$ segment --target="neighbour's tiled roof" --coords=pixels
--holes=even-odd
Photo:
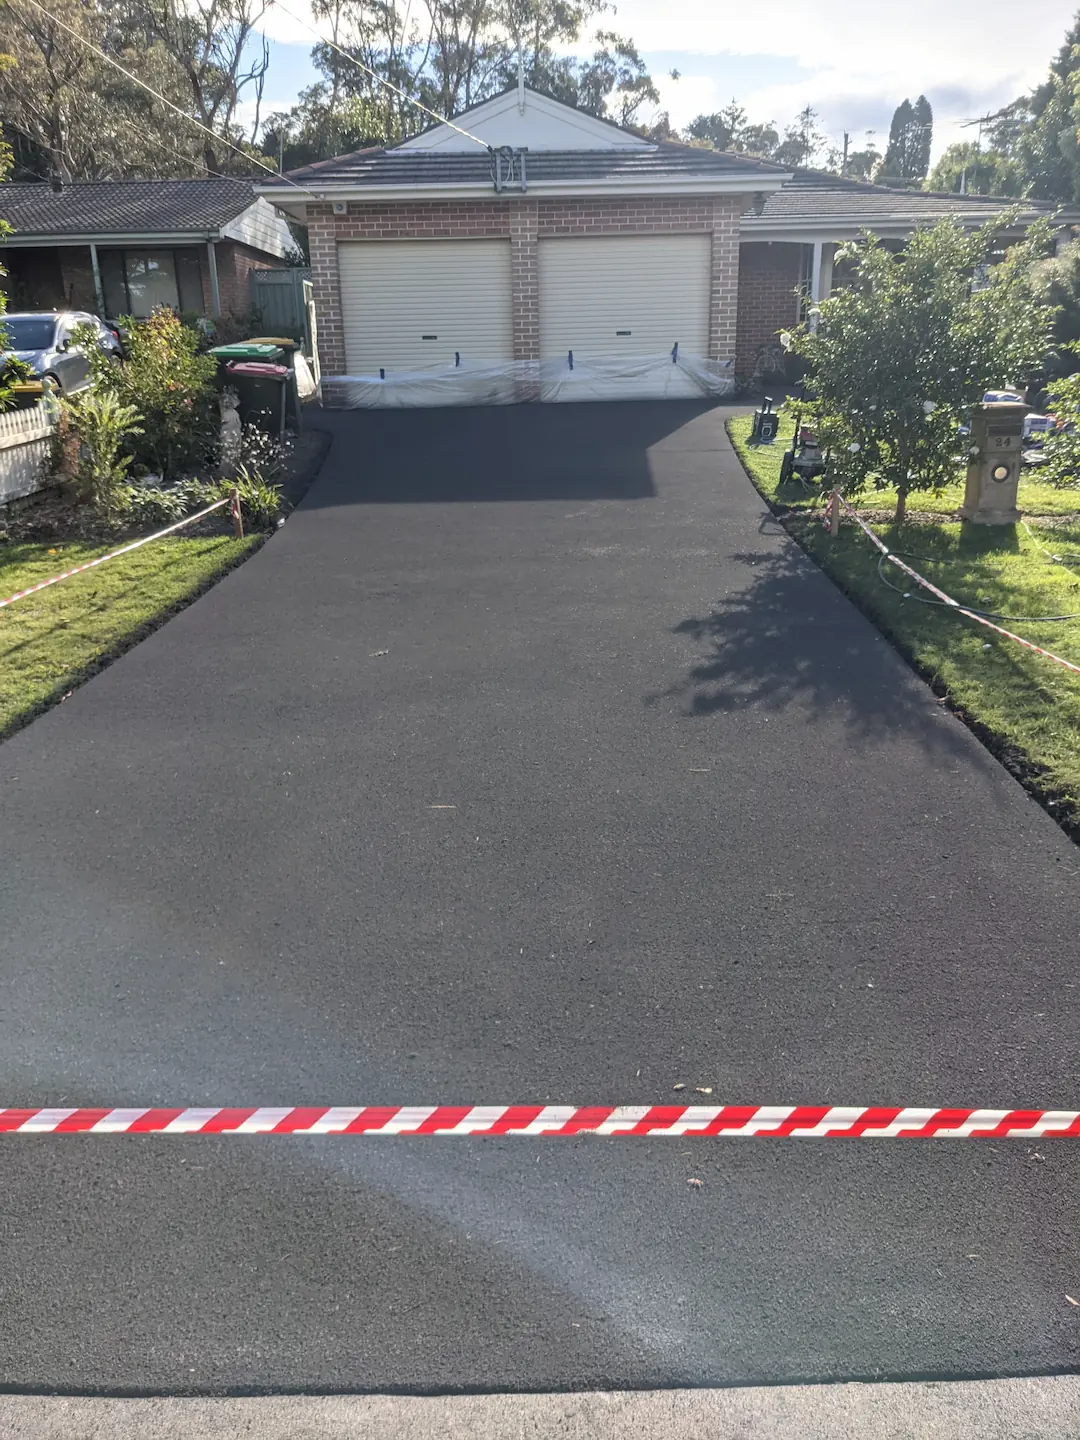
[[[894,188],[847,180],[813,171],[800,170],[784,187],[768,196],[762,216],[756,223],[761,226],[777,223],[832,223],[873,227],[873,223],[918,223],[955,215],[976,221],[993,218],[1010,205],[1020,203],[1025,217],[1051,213],[1056,207],[1032,200],[1017,201],[993,197],[936,193]]]
[[[559,183],[595,180],[640,180],[646,183],[657,178],[707,178],[718,176],[775,177],[789,172],[783,167],[749,157],[673,143],[663,143],[645,148],[560,151],[531,151],[526,154],[527,183]],[[492,184],[492,159],[478,144],[475,150],[462,152],[411,150],[397,148],[363,150],[289,172],[288,178],[264,183],[289,188],[288,182],[325,186],[410,186]]]
[[[39,236],[206,233],[227,223],[256,201],[250,179],[216,177],[206,179],[73,182],[56,191],[46,182],[0,184],[0,214],[13,229],[12,243],[17,243],[19,234]]]

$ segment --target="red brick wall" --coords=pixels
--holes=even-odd
[[[269,268],[280,268],[283,262],[260,251],[239,242],[224,240],[216,243],[215,248],[221,315],[244,318],[251,309],[249,273],[252,269]],[[206,246],[199,248],[199,257],[205,312],[210,316],[213,310]]]
[[[802,245],[788,243],[746,242],[741,247],[741,267],[738,297],[738,330],[736,350],[736,372],[740,378],[750,378],[755,372],[761,348],[777,344],[777,332],[795,325],[799,317],[799,302],[795,292],[802,277]]]
[[[538,359],[540,340],[539,301],[540,297],[537,248],[538,226],[538,206],[536,201],[515,202],[510,216],[511,270],[513,353],[515,360]]]
[[[691,232],[712,234],[712,290],[710,302],[709,350],[713,359],[734,357],[739,277],[739,222],[750,196],[716,196],[541,199],[530,197],[484,200],[349,203],[347,214],[335,216],[329,204],[311,206],[307,217],[322,371],[327,376],[345,373],[345,358],[337,264],[337,245],[340,240],[409,239],[510,238],[514,356],[524,360],[539,358],[539,284],[536,246],[539,238],[582,235]]]
[[[281,261],[262,252],[239,242],[223,241],[216,246],[219,263],[219,289],[223,314],[246,315],[251,308],[251,289],[249,277],[250,272],[255,269],[282,268]],[[223,264],[221,252],[225,252]]]

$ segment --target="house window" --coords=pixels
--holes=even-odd
[[[157,306],[168,306],[180,312],[204,313],[204,307],[198,253],[192,248],[100,250],[99,260],[106,311],[109,316],[130,315],[145,319]]]

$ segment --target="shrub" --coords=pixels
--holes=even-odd
[[[220,498],[217,487],[195,479],[189,479],[168,487],[138,481],[121,487],[117,501],[117,514],[132,526],[155,528],[168,525]]]
[[[73,473],[69,477],[80,501],[91,504],[107,518],[112,518],[117,510],[131,456],[122,452],[132,437],[143,433],[138,423],[142,418],[133,406],[121,402],[115,395],[91,390],[81,395],[62,400],[62,409],[67,415],[69,437],[72,431],[78,442],[77,452],[67,441],[68,464],[74,463]]]
[[[270,529],[282,510],[281,486],[266,480],[257,470],[253,471],[242,464],[233,480],[221,481],[220,494],[232,494],[234,489],[238,492],[242,516],[246,524],[253,529]]]
[[[1080,487],[1080,374],[1073,374],[1050,382],[1047,388],[1050,400],[1050,409],[1058,421],[1060,428],[1047,436],[1043,449],[1045,461],[1039,468],[1039,479],[1062,488]]]
[[[216,363],[213,357],[199,353],[199,334],[182,324],[173,312],[161,307],[145,321],[124,319],[128,353],[126,361],[117,367],[93,342],[86,345],[96,389],[135,409],[143,418],[143,428],[128,438],[127,449],[136,472],[152,473],[168,479],[214,464],[219,437],[219,414],[215,389]]]
[[[231,494],[234,488],[238,490],[243,518],[248,525],[257,529],[269,529],[282,511],[281,483],[286,473],[291,445],[250,424],[243,429],[238,447],[239,461],[221,480],[219,494]]]

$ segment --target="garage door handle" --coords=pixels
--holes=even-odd
[[[615,333],[616,337],[629,337],[633,333],[629,330],[617,330]]]
[[[438,336],[434,334],[422,334],[421,339],[426,341],[427,340],[437,340]]]

